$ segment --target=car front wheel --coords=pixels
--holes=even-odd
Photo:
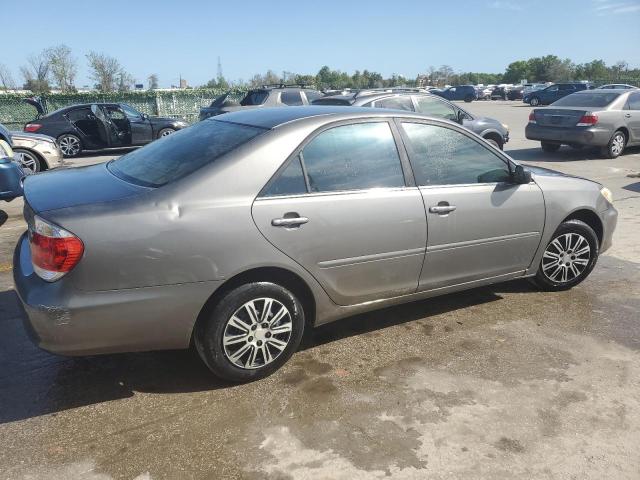
[[[78,155],[82,152],[82,144],[80,138],[75,135],[71,134],[65,134],[58,137],[58,145],[63,154],[64,157],[74,157]]]
[[[530,105],[534,107],[539,105],[540,103],[540,102],[539,98],[535,97],[532,97],[529,102]]]
[[[626,137],[622,131],[616,131],[610,140],[607,146],[603,147],[601,152],[603,156],[610,159],[614,159],[621,155],[625,149],[626,141]]]
[[[161,129],[158,134],[158,138],[162,138],[170,135],[174,133],[175,133],[176,130],[172,128],[163,128],[165,129]]]
[[[24,150],[20,148],[14,148],[14,158],[22,167],[25,173],[29,175],[34,174],[40,172],[43,168],[40,158],[35,154],[27,150]]]
[[[304,330],[305,320],[303,307],[295,295],[286,288],[270,282],[256,282],[241,286],[226,293],[197,327],[194,338],[196,347],[201,357],[210,370],[217,376],[225,380],[235,382],[247,382],[266,377],[281,367],[298,348]]]
[[[599,246],[597,236],[590,226],[579,220],[567,220],[560,225],[547,245],[540,263],[538,271],[534,279],[535,284],[543,290],[552,291],[566,290],[580,283],[588,276],[595,266],[599,253]]]
[[[464,101],[467,103],[469,103],[473,101],[473,96],[471,95],[467,95],[466,97],[465,95]]]

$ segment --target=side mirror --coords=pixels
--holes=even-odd
[[[149,115],[145,113],[142,113],[141,116],[143,120],[147,120],[149,117]]]
[[[514,183],[519,184],[528,184],[532,181],[531,171],[527,170],[521,165],[516,165],[513,175],[513,179]]]
[[[457,113],[456,121],[461,125],[463,125],[463,122],[466,117],[466,115],[462,110],[458,110]]]

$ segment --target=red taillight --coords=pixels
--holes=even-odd
[[[84,248],[82,241],[71,233],[36,216],[34,220],[34,225],[29,233],[32,264],[37,275],[47,281],[55,281],[63,276],[72,269],[80,260],[83,254]]]
[[[529,123],[537,123],[534,112],[532,111],[529,115]]]
[[[598,123],[598,119],[597,115],[590,113],[586,113],[588,114],[583,115],[580,119],[576,126],[592,126]]]
[[[35,132],[39,130],[42,126],[41,124],[34,123],[30,123],[26,125],[25,124],[24,131],[27,132]]]

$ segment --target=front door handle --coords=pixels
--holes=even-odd
[[[432,213],[436,213],[442,215],[450,213],[456,210],[457,207],[452,205],[436,205],[438,206],[433,206],[429,207],[429,212]]]
[[[625,114],[625,118],[631,118],[631,114]]]
[[[297,227],[303,224],[308,223],[309,219],[306,217],[298,216],[296,217],[288,217],[273,219],[271,222],[272,226],[279,227]]]

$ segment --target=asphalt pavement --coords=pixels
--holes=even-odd
[[[0,479],[320,479],[640,479],[640,251],[640,148],[614,160],[602,160],[593,151],[564,148],[550,155],[523,137],[530,108],[522,103],[494,101],[460,104],[472,113],[494,117],[511,126],[511,140],[505,149],[517,160],[595,179],[611,189],[620,215],[613,248],[601,257],[591,277],[573,290],[559,293],[538,292],[526,281],[510,282],[357,316],[308,332],[301,348],[283,369],[265,380],[235,387],[215,380],[191,350],[67,358],[40,351],[29,342],[21,324],[10,272],[13,246],[25,226],[20,217],[20,200],[0,207],[0,256]],[[117,153],[73,160],[78,165],[107,160]]]

